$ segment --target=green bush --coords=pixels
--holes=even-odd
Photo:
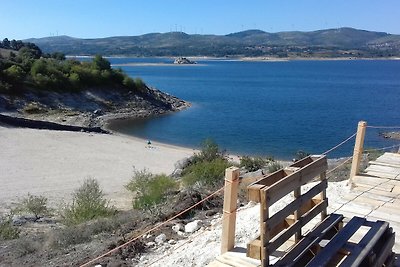
[[[14,226],[12,222],[11,215],[6,215],[8,216],[2,217],[0,219],[0,240],[8,240],[15,239],[19,237],[20,231],[17,227]]]
[[[50,212],[49,211],[47,207],[47,198],[43,196],[37,196],[28,194],[28,196],[22,200],[22,202],[20,206],[20,210],[25,211],[31,213],[38,219],[42,216],[46,215]]]
[[[270,162],[268,165],[268,170],[271,174],[272,173],[278,170],[283,168],[282,164],[281,164],[278,162]]]
[[[177,189],[178,183],[172,178],[164,174],[154,175],[144,168],[143,170],[134,170],[134,174],[130,182],[126,186],[127,189],[132,192],[135,193],[135,197],[133,201],[133,207],[137,209],[152,209],[156,205],[162,203],[166,198],[167,194],[173,190]]]
[[[244,157],[240,158],[240,167],[243,167],[250,172],[256,171],[262,168],[266,165],[268,161],[260,157],[256,157],[254,158],[247,156],[242,156]]]
[[[183,183],[187,186],[192,186],[196,184],[203,186],[218,186],[223,184],[223,180],[225,172],[225,170],[229,165],[227,160],[220,158],[216,158],[211,161],[204,161],[198,162],[188,167],[184,170],[182,179]]]
[[[223,154],[219,149],[219,147],[217,143],[211,139],[207,139],[202,142],[200,152],[195,154],[193,157],[193,161],[194,163],[207,161],[210,162],[218,158],[223,158]]]
[[[305,158],[310,155],[310,154],[304,151],[300,150],[296,152],[295,155],[295,156],[294,160],[297,161],[301,160],[301,159]]]
[[[85,180],[82,186],[76,190],[73,194],[73,199],[72,204],[64,208],[62,212],[62,216],[64,220],[65,224],[70,225],[77,224],[94,219],[102,217],[106,217],[115,214],[115,209],[109,206],[109,201],[104,198],[104,194],[100,188],[98,182],[94,179],[90,178]]]

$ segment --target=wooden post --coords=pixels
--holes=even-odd
[[[325,188],[320,194],[320,197],[321,201],[325,201],[327,199],[326,190]],[[327,208],[325,208],[321,213],[321,221],[323,221],[327,216]],[[325,179],[326,181],[326,171],[325,171],[320,174],[320,180],[322,183]]]
[[[352,185],[352,181],[353,177],[357,175],[359,172],[360,164],[362,157],[365,135],[367,123],[364,121],[360,121],[358,124],[356,139],[354,149],[352,162],[349,181],[349,184]]]
[[[221,250],[221,254],[231,250],[234,248],[235,240],[236,213],[237,205],[238,190],[239,174],[239,168],[235,167],[226,168],[225,175],[224,197],[223,212],[222,233]]]
[[[301,226],[298,231],[295,234],[295,243],[299,242],[302,237],[302,233]],[[301,186],[299,187],[293,191],[294,193],[294,198],[296,199],[300,197],[301,197]],[[294,218],[296,222],[298,221],[301,216],[300,211],[301,210],[296,210],[294,213]]]
[[[260,190],[260,202],[261,200],[260,207],[260,229],[261,249],[260,254],[261,262],[261,266],[264,267],[268,267],[269,265],[269,254],[267,248],[271,238],[271,232],[266,229],[265,223],[269,218],[269,204],[267,198],[267,196],[264,190]]]

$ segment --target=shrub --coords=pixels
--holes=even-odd
[[[127,76],[126,75],[123,79],[122,83],[125,87],[130,88],[135,88],[135,83],[133,79]]]
[[[0,240],[8,240],[15,239],[19,237],[20,231],[17,227],[14,226],[12,222],[11,215],[6,215],[8,216],[2,217],[0,219]]]
[[[56,231],[51,233],[49,239],[49,246],[53,248],[64,248],[73,245],[84,243],[90,241],[91,241],[91,232],[87,229],[86,225],[73,225]]]
[[[222,185],[225,172],[225,170],[230,164],[224,159],[220,158],[216,158],[211,161],[206,161],[198,162],[188,167],[184,170],[183,177],[182,179],[185,185],[189,186],[193,186],[197,183],[201,186],[215,186]]]
[[[42,216],[47,215],[49,212],[47,206],[47,198],[43,196],[37,196],[28,194],[28,196],[22,200],[21,206],[21,210],[31,213],[38,219]]]
[[[115,210],[109,206],[109,201],[104,198],[104,194],[100,188],[97,180],[91,178],[87,178],[84,182],[82,186],[76,190],[73,194],[73,199],[72,204],[64,208],[62,212],[62,216],[64,220],[67,225],[78,224],[90,220],[97,218],[110,216],[115,214]]]
[[[41,247],[43,246],[41,242],[36,241],[29,237],[23,237],[25,238],[20,238],[17,240],[16,241],[15,252],[18,257],[26,256],[26,255],[34,253],[40,250]]]
[[[250,172],[256,171],[262,168],[266,165],[267,162],[268,161],[260,157],[256,157],[254,158],[247,156],[245,156],[240,159],[240,167],[243,167]]]
[[[296,152],[295,155],[294,161],[298,161],[310,155],[310,154],[304,151],[300,150]]]
[[[278,162],[270,162],[268,165],[268,170],[271,174],[272,173],[282,168],[283,168],[282,164],[281,164]]]
[[[130,182],[126,186],[127,189],[132,192],[135,193],[135,197],[133,201],[133,207],[137,209],[151,209],[156,205],[162,203],[166,198],[168,192],[175,190],[178,186],[177,182],[172,178],[164,174],[154,175],[147,170],[145,169],[139,171],[134,169],[134,174]]]
[[[193,160],[192,160],[194,163],[206,161],[210,162],[218,158],[223,158],[223,154],[219,149],[219,147],[217,143],[211,139],[207,139],[202,142],[201,147],[201,151],[193,156]]]

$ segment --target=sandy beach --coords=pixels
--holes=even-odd
[[[152,142],[151,148],[148,146],[146,140],[115,134],[110,135],[79,132],[40,130],[21,128],[9,128],[0,126],[0,212],[4,212],[28,194],[42,195],[48,198],[50,206],[57,207],[62,201],[67,202],[71,200],[71,193],[82,184],[85,178],[91,177],[97,179],[107,198],[119,209],[129,209],[131,204],[131,195],[124,187],[132,177],[133,168],[140,169],[146,168],[153,173],[164,173],[169,174],[173,172],[175,163],[179,160],[192,155],[195,150]]]

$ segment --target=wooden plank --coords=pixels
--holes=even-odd
[[[260,179],[253,183],[248,186],[248,197],[249,201],[261,202],[259,201],[261,201],[259,193],[261,189],[267,187],[265,186],[270,186],[288,175],[289,174],[285,173],[283,169],[281,169]]]
[[[327,164],[327,160],[326,156],[322,156],[319,158],[314,160],[314,162],[310,163],[300,170],[304,184],[309,182],[311,181],[322,173],[326,171],[327,171],[328,166]]]
[[[310,221],[317,215],[321,213],[327,207],[328,203],[328,201],[323,201],[314,207],[307,213],[301,216],[298,221],[297,221],[292,225],[284,231],[277,236],[272,239],[269,244],[267,250],[270,253],[274,252],[277,248],[278,248],[287,240],[292,236],[294,235],[296,231],[305,225]]]
[[[261,189],[262,191],[266,191],[268,196],[268,205],[270,206],[280,199],[284,196],[310,181],[317,175],[327,170],[327,164],[326,157],[322,157],[317,160],[311,163],[300,170],[289,175],[283,179],[268,187]]]
[[[373,190],[377,190],[382,192],[380,193],[386,195],[387,193],[391,193],[392,189],[393,191],[393,186],[391,185],[371,185],[359,183],[358,183],[356,184],[355,184],[354,188],[360,190],[368,191]]]
[[[400,167],[396,167],[380,165],[379,165],[372,164],[368,166],[367,169],[371,169],[383,172],[392,173],[398,173],[400,171]],[[387,164],[385,165],[389,165],[391,164]]]
[[[343,220],[343,216],[338,214],[331,214],[323,221],[319,224],[310,232],[298,243],[279,260],[275,265],[278,266],[289,266],[296,262],[313,246],[321,241],[329,231],[337,226]]]
[[[292,202],[276,213],[270,218],[269,218],[267,222],[267,229],[271,229],[276,226],[279,222],[283,221],[288,216],[293,213],[297,210],[303,205],[308,202],[315,196],[326,188],[327,188],[327,182],[326,180],[324,181],[319,183],[312,188],[307,192],[300,197],[296,199]]]
[[[385,239],[385,244],[383,245],[378,253],[377,258],[375,262],[375,266],[379,267],[384,265],[388,258],[391,258],[389,257],[394,254],[392,252],[395,242],[395,233],[394,235],[393,231],[389,231],[389,236],[387,236],[383,239]]]
[[[264,188],[266,186],[259,184],[252,184],[247,187],[247,198],[249,201],[253,201],[259,203],[261,201],[260,198],[260,189]]]
[[[265,175],[260,179],[256,181],[252,184],[249,186],[253,185],[257,185],[270,186],[288,175],[288,174],[285,173],[283,169],[280,169],[268,175]]]
[[[394,162],[396,161],[369,161],[369,164],[374,165],[385,166],[389,167],[398,168],[400,169],[400,161]]]
[[[362,176],[358,175],[354,177],[353,176],[353,181],[357,183],[358,182],[365,184],[374,185],[382,184],[383,183],[388,182],[391,180],[387,178],[374,177],[368,176]]]
[[[253,240],[247,244],[247,250],[246,255],[251,258],[261,260],[261,241],[259,236],[257,239]]]
[[[369,193],[371,196],[372,194],[380,196],[387,199],[389,202],[391,198],[392,200],[398,196],[398,194],[391,192],[383,190],[378,189],[368,186],[366,186],[360,185],[353,188],[352,191],[357,193],[359,192],[364,194]]]
[[[399,175],[393,174],[384,173],[380,172],[373,171],[369,171],[365,173],[368,175],[384,178],[395,179],[397,179],[395,178]]]
[[[357,245],[354,246],[352,251],[350,251],[350,255],[346,257],[346,259],[341,263],[341,267],[360,266],[364,260],[371,252],[373,248],[388,228],[388,223],[381,221],[373,222],[372,226]]]
[[[324,188],[320,194],[320,199],[323,201],[327,200],[326,187],[325,190]],[[321,173],[319,178],[320,178],[321,183],[322,182],[327,181],[326,175],[326,171],[322,173]],[[326,210],[321,213],[321,221],[325,219],[327,216],[327,209],[324,209]]]
[[[353,217],[341,230],[320,252],[321,253],[317,254],[307,266],[309,267],[326,266],[330,260],[334,257],[339,250],[349,239],[364,223],[366,219],[358,217]]]
[[[373,209],[375,209],[385,204],[387,202],[383,201],[377,200],[373,198],[369,198],[368,196],[362,195],[355,200],[353,201],[356,203],[364,204]]]
[[[375,190],[379,190],[385,192],[389,192],[389,193],[393,191],[394,186],[389,184],[379,184],[375,185],[365,184],[360,182],[356,182],[354,185],[354,187],[372,188]]]
[[[371,165],[368,167],[367,167],[365,171],[367,172],[367,173],[371,171],[376,172],[381,172],[381,173],[397,175],[399,174],[399,169],[397,168],[389,167],[387,166]]]
[[[250,261],[238,256],[231,252],[232,253],[227,252],[229,253],[225,253],[217,258],[219,262],[220,262],[227,265],[227,266],[238,267],[254,267],[259,266],[258,264],[260,263],[256,262],[250,262]]]

